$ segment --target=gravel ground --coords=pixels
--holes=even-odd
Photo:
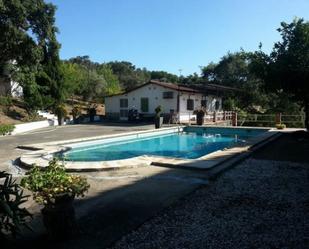
[[[182,199],[159,215],[145,223],[141,227],[122,238],[111,248],[116,249],[132,248],[136,249],[143,248],[223,248],[309,248],[309,169],[308,165],[297,163],[266,160],[259,160],[250,158],[237,166],[232,170],[228,171],[207,187],[203,187],[186,197]]]

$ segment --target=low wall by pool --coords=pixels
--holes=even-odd
[[[261,142],[266,140],[275,135],[278,131],[266,129],[238,128],[217,127],[180,126],[176,127],[172,127],[145,131],[133,132],[96,137],[70,140],[64,141],[33,145],[33,148],[39,149],[25,154],[21,157],[22,164],[29,167],[34,164],[44,167],[48,165],[48,163],[56,154],[66,152],[74,148],[89,146],[102,143],[110,143],[122,141],[124,142],[134,139],[145,138],[179,132],[200,132],[218,134],[234,134],[238,135],[250,133],[254,135],[244,143],[229,148],[221,149],[195,159],[176,158],[156,155],[141,155],[136,157],[118,160],[100,161],[64,161],[65,167],[70,171],[84,171],[105,170],[152,165],[159,165],[196,168],[201,169],[208,169],[213,167],[223,161],[240,153],[247,151],[253,146]]]

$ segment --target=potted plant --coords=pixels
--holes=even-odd
[[[162,107],[160,105],[156,107],[155,110],[155,128],[158,129],[158,128],[162,127],[163,123],[163,117],[161,115],[162,111]]]
[[[67,114],[67,111],[64,104],[60,104],[56,106],[55,111],[56,116],[57,114],[58,121],[58,125],[60,126],[64,124],[64,119]]]
[[[202,109],[197,109],[199,110],[195,110],[193,113],[195,116],[196,114],[196,119],[197,125],[203,125],[204,121],[205,111]]]
[[[21,233],[23,227],[30,228],[27,223],[31,218],[31,214],[23,207],[20,206],[28,200],[28,196],[23,194],[23,191],[19,184],[16,183],[13,179],[11,174],[1,171],[0,174],[0,236],[1,246],[4,246],[4,248],[11,242],[10,240],[15,237]]]
[[[282,130],[286,128],[286,125],[284,124],[276,124],[276,128],[280,130]]]
[[[90,186],[87,182],[86,178],[77,175],[73,175],[66,172],[64,166],[57,161],[57,159],[53,159],[46,168],[43,169],[35,165],[29,172],[27,177],[23,178],[21,182],[22,186],[32,191],[34,200],[38,203],[44,205],[44,207],[41,211],[43,216],[43,222],[50,237],[54,239],[63,239],[77,234],[78,232],[73,203],[75,197],[83,196]]]
[[[79,123],[78,118],[80,117],[81,113],[81,109],[80,107],[76,105],[76,106],[73,107],[72,112],[73,120],[74,124],[78,124]]]

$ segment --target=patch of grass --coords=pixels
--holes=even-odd
[[[14,130],[15,126],[10,124],[4,124],[0,125],[0,135],[5,135],[10,133]]]

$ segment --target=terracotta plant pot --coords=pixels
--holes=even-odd
[[[203,125],[204,123],[204,115],[197,115],[197,125]]]
[[[75,216],[75,211],[73,206],[74,196],[65,195],[56,199],[55,203],[45,205],[41,211],[43,216],[43,222],[47,230],[49,237],[54,240],[62,240],[73,237],[74,235],[78,234],[78,228]]]
[[[155,128],[157,129],[162,127],[163,123],[163,117],[155,117]]]

